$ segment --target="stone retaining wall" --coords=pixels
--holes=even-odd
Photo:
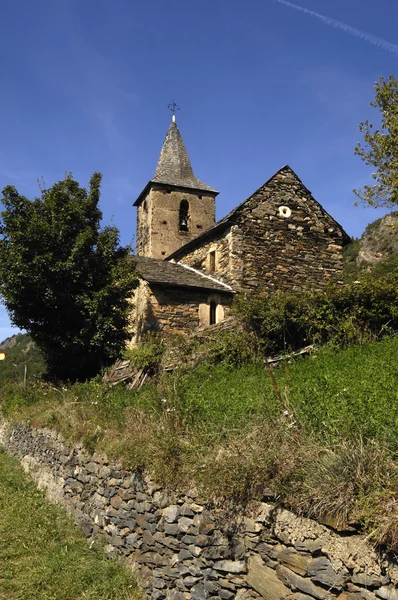
[[[11,426],[3,421],[0,425],[0,442],[9,453],[17,457],[39,486],[46,488],[49,499],[63,505],[74,518],[89,538],[103,538],[107,554],[127,556],[137,564],[140,580],[150,599],[201,600],[210,598],[247,600],[257,598],[268,600],[323,600],[337,598],[341,600],[398,600],[398,567],[396,557],[382,555],[374,550],[361,535],[354,531],[337,532],[312,520],[301,518],[272,504],[259,503],[252,506],[250,513],[227,518],[199,498],[194,490],[179,494],[168,492],[140,473],[130,473],[123,470],[120,464],[111,463],[103,456],[87,454],[81,446],[69,448],[58,434],[50,430],[37,430],[22,424]]]

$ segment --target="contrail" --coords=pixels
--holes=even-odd
[[[326,24],[350,34],[358,38],[368,42],[380,48],[398,55],[398,45],[389,42],[346,24],[303,7],[292,3],[286,0],[274,0],[278,3],[294,9],[315,18],[320,20]]]

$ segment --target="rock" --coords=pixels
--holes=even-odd
[[[241,589],[238,590],[236,596],[235,595],[235,600],[249,600],[253,598],[251,592],[246,589],[241,588]]]
[[[168,600],[185,600],[185,594],[177,590],[171,590],[167,593],[166,598]]]
[[[372,592],[368,590],[361,587],[359,587],[351,583],[347,583],[346,587],[348,592],[351,592],[359,594],[363,600],[377,600],[376,595]]]
[[[231,591],[235,591],[236,587],[235,586],[229,579],[224,579],[222,578],[218,580],[222,588],[225,588]]]
[[[151,523],[148,522],[143,515],[139,514],[137,516],[136,522],[137,526],[141,528],[143,530],[149,530],[152,534],[154,533],[156,528],[155,524]]]
[[[384,600],[398,600],[398,591],[395,587],[391,586],[382,586],[381,588],[375,591],[376,596],[383,599]]]
[[[279,552],[276,557],[280,563],[288,567],[293,571],[301,575],[306,575],[309,564],[311,560],[311,556],[301,554],[292,549],[288,548]]]
[[[338,589],[342,589],[342,587],[345,583],[349,575],[347,570],[344,566],[340,573],[336,573],[329,559],[325,557],[320,557],[311,560],[308,566],[308,574],[312,580],[316,581],[326,586]]]
[[[172,505],[163,509],[162,513],[165,519],[168,523],[172,523],[176,522],[180,513],[180,507],[176,505]]]
[[[194,513],[190,506],[186,504],[183,504],[181,507],[180,512],[181,516],[188,517],[193,517],[194,515]]]
[[[230,551],[228,547],[224,546],[209,546],[204,548],[202,554],[203,558],[210,560],[217,560],[228,557],[230,555]]]
[[[153,577],[152,580],[152,584],[154,588],[160,589],[164,589],[166,586],[165,582],[161,579],[156,577]]]
[[[204,585],[209,594],[213,594],[217,593],[220,588],[220,584],[216,581],[206,580],[205,582],[204,580]]]
[[[218,594],[221,599],[230,600],[235,597],[235,593],[230,591],[230,590],[225,589],[221,589]]]
[[[266,566],[262,559],[258,556],[249,556],[248,565],[247,583],[262,596],[263,600],[283,600],[291,591],[280,581],[275,572],[275,571]]]
[[[196,557],[200,556],[201,553],[203,549],[198,546],[193,545],[189,545],[188,548],[188,549],[194,557]]]
[[[279,578],[286,583],[296,588],[303,593],[314,597],[320,600],[324,600],[327,598],[334,598],[334,596],[320,587],[315,585],[310,579],[301,577],[301,576],[293,572],[289,569],[283,565],[279,565],[276,570],[276,572]]]
[[[203,583],[199,583],[197,584],[191,588],[191,596],[192,600],[207,600],[208,597],[209,599],[209,594],[205,587]]]
[[[246,567],[244,561],[240,561],[222,560],[224,561],[219,561],[214,564],[214,570],[229,573],[241,573],[246,572]]]
[[[177,535],[178,531],[178,527],[177,523],[175,523],[171,524],[166,522],[164,525],[164,530],[166,534],[174,536]]]
[[[147,530],[146,529],[143,533],[143,542],[149,546],[154,546],[156,541],[151,533]]]
[[[126,542],[128,546],[134,546],[136,543],[138,537],[137,533],[132,533],[132,534],[127,536],[125,539]]]
[[[302,542],[298,542],[295,544],[295,548],[299,551],[307,551],[313,554],[314,554],[322,550],[323,545],[322,541],[318,539],[319,540],[306,540]]]
[[[307,595],[300,592],[297,592],[289,596],[289,600],[313,600],[312,597]]]
[[[336,516],[331,514],[326,514],[318,518],[319,522],[333,529],[338,532],[355,532],[357,529],[347,523],[347,522]]]
[[[202,513],[204,509],[204,507],[200,505],[195,503],[192,503],[189,505],[191,509],[194,513]]]
[[[182,549],[178,554],[178,561],[181,562],[188,559],[192,559],[192,555],[188,550]]]
[[[261,531],[262,530],[262,526],[253,519],[251,518],[246,517],[243,519],[243,523],[244,531],[245,531],[249,533],[257,533]]]
[[[373,575],[369,575],[364,573],[357,573],[359,574],[354,574],[351,578],[352,583],[362,586],[367,587],[380,587],[382,583],[381,579],[378,577]]]
[[[189,575],[183,579],[183,583],[186,588],[190,588],[194,586],[199,580],[199,578],[191,575]]]
[[[245,558],[246,550],[246,548],[243,542],[239,540],[235,540],[232,545],[232,552],[235,559],[240,560]]]
[[[193,525],[193,520],[190,518],[186,517],[182,517],[178,519],[178,530],[181,532],[187,533]]]
[[[123,546],[124,542],[124,540],[119,536],[112,536],[110,542],[111,545],[115,547],[118,547]]]

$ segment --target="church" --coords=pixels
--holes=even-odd
[[[218,324],[228,317],[234,297],[237,293],[250,293],[271,292],[279,289],[299,292],[304,288],[321,289],[331,280],[339,281],[343,272],[342,249],[350,240],[349,236],[315,199],[289,165],[283,167],[273,175],[258,189],[221,220],[215,221],[215,207],[218,191],[197,178],[194,174],[188,154],[174,115],[162,147],[155,174],[145,187],[134,204],[137,210],[136,254],[134,262],[141,281],[134,293],[132,318],[135,342],[148,330],[170,333],[188,333],[194,330]]]

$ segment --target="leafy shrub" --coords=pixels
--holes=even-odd
[[[165,348],[163,339],[160,336],[150,332],[140,343],[133,347],[125,350],[124,357],[130,361],[132,365],[138,369],[155,369],[159,364]]]
[[[237,310],[244,315],[249,326],[259,337],[264,352],[273,354],[285,351],[296,350],[310,344],[324,344],[330,342],[342,346],[352,343],[362,343],[398,331],[398,272],[385,277],[351,284],[341,287],[335,284],[322,291],[306,291],[299,294],[279,291],[272,294],[263,294],[253,298],[241,297],[236,304]]]

